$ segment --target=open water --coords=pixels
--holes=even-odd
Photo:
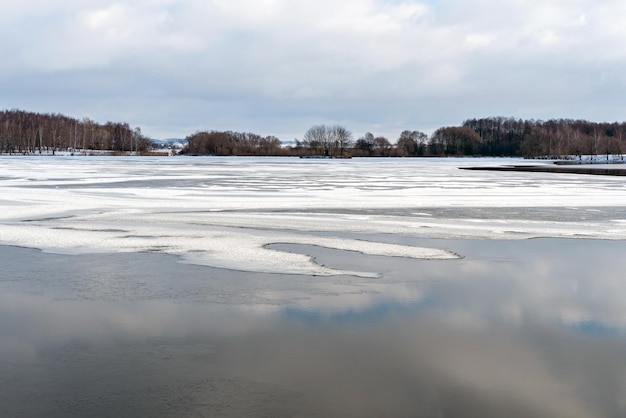
[[[547,239],[513,240],[455,240],[423,239],[417,244],[446,249],[464,257],[450,260],[422,260],[368,255],[307,245],[273,244],[271,249],[311,255],[317,263],[343,271],[377,271],[377,277],[295,275],[245,272],[185,264],[173,255],[142,253],[59,255],[13,246],[0,246],[0,417],[248,417],[383,417],[626,417],[626,304],[623,299],[626,241]]]

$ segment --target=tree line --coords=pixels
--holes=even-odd
[[[626,149],[626,122],[600,123],[577,119],[526,120],[509,117],[489,117],[477,119],[468,119],[458,126],[441,127],[429,135],[417,130],[405,130],[395,139],[368,132],[355,139],[351,131],[341,125],[314,125],[299,139],[286,146],[275,136],[263,136],[253,133],[226,131],[199,131],[188,136],[182,154],[201,155],[277,156],[384,157],[473,156],[503,156],[537,158],[572,158],[595,160],[617,155],[621,159]],[[58,114],[36,113],[19,110],[0,110],[0,154],[53,154],[58,151],[87,152],[91,150],[104,150],[126,152],[143,152],[154,146],[150,139],[143,135],[140,128],[131,128],[128,123],[112,122],[101,124],[88,118],[78,119]]]
[[[142,134],[140,128],[131,128],[127,123],[111,122],[100,124],[88,118],[78,119],[59,114],[27,112],[20,110],[5,110],[0,112],[0,153],[11,154],[54,154],[58,151],[85,152],[93,150],[140,152],[151,148],[151,140]]]
[[[493,155],[554,158],[575,157],[579,159],[586,157],[591,160],[596,160],[604,156],[608,159],[610,155],[616,155],[622,158],[626,145],[626,122],[599,123],[578,119],[523,120],[511,118],[497,117],[466,120],[462,126],[472,129],[477,135],[474,144],[474,154],[483,155]]]
[[[415,141],[405,141],[402,134],[397,144],[399,148],[404,147],[404,155],[459,156],[499,156],[558,159],[574,157],[582,161],[583,157],[589,160],[609,159],[612,154],[622,159],[626,148],[626,122],[595,122],[579,119],[526,120],[509,117],[489,117],[478,119],[467,119],[461,126],[443,127],[438,129],[427,139],[422,136],[418,144],[417,151],[410,152],[411,149],[415,150]]]
[[[252,133],[244,133],[228,131],[200,131],[191,135],[186,138],[187,146],[179,153],[193,155],[214,155],[227,156],[231,155],[246,156],[270,156],[287,155],[287,150],[283,148],[280,140],[274,136],[268,136],[264,137],[260,135]]]
[[[277,155],[347,157],[416,157],[449,156],[501,156],[535,158],[584,158],[593,161],[613,155],[622,158],[626,148],[626,122],[600,123],[574,119],[525,120],[508,117],[489,117],[480,119],[468,119],[459,126],[442,127],[434,131],[430,136],[418,130],[404,130],[393,142],[389,138],[368,132],[356,139],[348,129],[340,125],[315,125],[305,132],[301,140],[296,138],[291,146],[282,146],[274,136],[264,137],[249,133],[223,132],[198,132],[186,138],[189,146],[182,152],[200,155]]]
[[[403,131],[393,146],[386,137],[376,137],[369,132],[356,141],[353,149],[354,155],[365,156],[500,156],[534,158],[551,158],[555,159],[574,158],[595,161],[616,156],[621,159],[626,151],[626,122],[600,123],[577,119],[523,120],[510,117],[490,117],[478,119],[468,119],[459,126],[442,127],[434,131],[430,136],[418,131]]]

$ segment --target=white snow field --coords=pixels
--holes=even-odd
[[[444,249],[395,244],[376,239],[346,238],[350,235],[384,237],[386,233],[418,238],[485,238],[514,239],[538,237],[580,237],[604,239],[626,239],[626,179],[619,177],[570,174],[459,170],[459,167],[527,163],[520,159],[384,159],[310,160],[293,158],[143,157],[19,157],[0,157],[0,243],[37,248],[58,253],[155,251],[178,255],[189,262],[246,271],[320,275],[350,274],[370,277],[376,272],[347,272],[318,265],[308,256],[267,249],[269,243],[306,244],[383,256],[440,259],[459,257]]]

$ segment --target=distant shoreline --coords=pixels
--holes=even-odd
[[[467,170],[494,171],[534,172],[551,173],[581,174],[592,175],[626,176],[626,168],[618,168],[599,167],[564,165],[556,165],[552,166],[544,165],[508,165],[504,166],[472,167],[460,167],[460,169]]]

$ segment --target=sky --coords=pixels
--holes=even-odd
[[[116,2],[107,0],[23,0],[0,3],[0,108],[63,114],[77,118],[88,117],[98,122],[127,122],[152,138],[183,138],[199,130],[233,130],[276,136],[285,142],[300,137],[315,124],[340,124],[352,131],[355,139],[367,132],[387,136],[393,143],[403,129],[431,132],[442,126],[458,126],[467,118],[506,116],[526,119],[581,118],[599,122],[626,121],[626,47],[625,2],[621,0],[406,0],[141,0]]]

